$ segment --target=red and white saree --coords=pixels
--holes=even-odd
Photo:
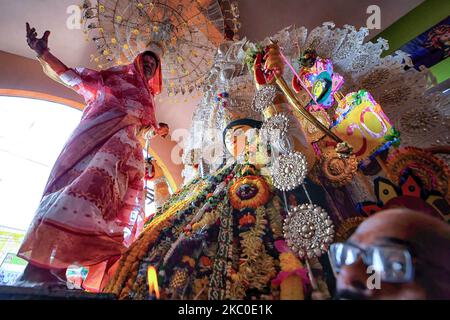
[[[65,145],[52,170],[40,204],[19,251],[18,255],[36,266],[52,269],[64,269],[72,265],[89,266],[92,271],[99,266],[105,270],[137,236],[143,223],[143,189],[144,163],[142,147],[137,138],[137,131],[144,126],[157,126],[153,96],[161,91],[161,70],[160,63],[153,79],[147,82],[143,75],[142,53],[130,65],[114,67],[103,71],[96,71],[83,68],[69,69],[59,76],[62,81],[84,97],[86,104],[81,121]]]

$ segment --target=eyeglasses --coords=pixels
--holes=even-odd
[[[335,243],[330,246],[329,257],[335,275],[339,274],[342,267],[352,265],[361,257],[366,266],[372,266],[374,271],[380,275],[380,280],[384,282],[395,283],[403,283],[412,281],[414,274],[414,270],[411,253],[406,248],[394,245],[375,245],[364,249],[350,243]]]

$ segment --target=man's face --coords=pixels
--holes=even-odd
[[[157,63],[155,59],[150,55],[144,55],[143,60],[144,73],[147,80],[150,80],[154,75],[156,71],[157,67]]]
[[[426,290],[418,283],[416,278],[409,282],[405,283],[391,283],[380,281],[379,288],[374,288],[373,274],[363,262],[361,256],[353,264],[341,267],[341,269],[337,276],[336,289],[337,298],[348,299],[391,299],[395,300],[400,299],[426,299]],[[375,215],[361,224],[356,231],[347,242],[363,249],[367,249],[371,246],[391,246],[401,248],[410,252],[409,232],[401,223],[393,223],[388,219]]]

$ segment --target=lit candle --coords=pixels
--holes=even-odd
[[[160,297],[158,282],[156,269],[152,266],[149,266],[147,270],[147,278],[149,289],[149,296],[152,296],[153,292],[154,292],[156,299],[159,299]]]

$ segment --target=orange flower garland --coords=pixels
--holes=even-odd
[[[256,220],[254,216],[250,214],[247,213],[247,214],[243,216],[243,217],[239,219],[239,225],[242,226],[249,224],[254,224]]]
[[[196,185],[193,191],[187,197],[176,204],[168,208],[166,211],[155,217],[143,231],[135,242],[130,247],[120,260],[118,268],[114,277],[105,289],[105,292],[114,293],[112,294],[118,295],[119,299],[125,299],[130,291],[137,288],[139,284],[135,281],[137,274],[137,269],[139,262],[147,252],[148,247],[156,241],[160,232],[166,228],[172,226],[172,220],[177,211],[187,207],[189,204],[197,195],[201,191],[206,187],[206,183],[203,181]]]
[[[236,180],[230,188],[228,194],[230,202],[232,207],[239,210],[245,208],[251,208],[255,209],[265,204],[269,201],[271,195],[270,188],[266,181],[263,177],[259,176],[245,176]]]
[[[211,263],[211,259],[206,256],[202,256],[200,259],[200,263],[204,266],[207,267],[211,266],[212,262]]]

